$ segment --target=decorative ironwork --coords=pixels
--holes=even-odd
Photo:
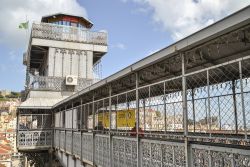
[[[81,133],[77,132],[73,132],[73,154],[79,157],[81,157]]]
[[[60,131],[60,149],[65,150],[65,131]]]
[[[60,131],[59,130],[55,130],[54,135],[54,146],[55,148],[59,148],[60,146]]]
[[[250,166],[250,155],[249,151],[245,150],[235,149],[231,148],[219,147],[211,146],[213,147],[202,145],[192,145],[192,155],[193,165],[196,167],[235,167],[233,166],[245,167]]]
[[[137,166],[137,144],[136,139],[130,138],[120,137],[116,137],[116,136],[111,140],[113,141],[112,152],[112,156],[113,160],[112,161],[114,166],[135,167]]]
[[[80,78],[78,78],[78,85],[75,87],[75,91],[79,91],[85,88],[86,88],[96,82],[95,80]]]
[[[141,165],[144,166],[150,167],[152,166],[156,166],[160,167],[161,165],[166,166],[174,166],[183,167],[187,164],[186,163],[184,151],[184,145],[179,143],[167,142],[163,142],[151,140],[146,140],[142,139],[141,146]]]
[[[109,159],[110,161],[109,152],[109,138],[108,136],[100,135],[96,135],[95,138],[95,163],[100,166],[110,166],[109,163],[110,165]]]
[[[36,76],[30,75],[30,82],[29,89],[32,90],[46,90],[63,91],[71,90],[74,91],[79,91],[91,85],[95,82],[96,82],[95,80],[82,78],[78,78],[78,85],[76,86],[72,89],[68,88],[65,83],[65,77],[59,77],[41,76]]]
[[[72,132],[70,131],[66,131],[66,135],[65,148],[68,153],[72,153],[72,146],[73,148],[72,143]]]
[[[52,145],[52,131],[19,131],[18,134],[18,147],[21,148],[29,148],[40,147],[51,147]]]
[[[38,23],[33,23],[32,30],[32,37],[35,38],[64,41],[73,42],[85,43],[101,45],[107,45],[107,33],[103,32],[91,32],[91,31],[75,27],[69,26],[58,25],[46,23],[42,23],[36,24]]]
[[[53,90],[57,91],[66,90],[65,79],[65,77],[57,77],[41,76],[36,76],[30,75],[30,83],[29,88],[32,90]]]
[[[89,133],[83,133],[82,136],[82,159],[86,161],[92,162],[93,160],[93,134]]]

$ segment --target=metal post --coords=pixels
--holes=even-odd
[[[46,128],[48,128],[43,126],[45,126],[44,123],[44,117],[43,119],[44,114],[42,114],[42,116],[41,114],[42,119],[41,123],[42,122],[41,128],[38,129]],[[37,119],[37,124],[38,124],[38,120]],[[36,128],[38,128],[38,125],[37,126]],[[37,116],[37,118],[38,118],[38,117]],[[53,121],[53,120],[52,119],[52,121]]]
[[[219,115],[219,119],[220,129],[221,131],[221,117],[220,104],[220,99],[218,95],[218,105]]]
[[[66,117],[65,116],[67,108],[67,103],[65,106],[65,110],[63,111],[64,113],[63,122],[64,120],[64,149],[66,152],[66,124],[65,126],[66,122],[66,119],[65,121]]]
[[[140,145],[139,141],[140,143],[139,138],[139,91],[138,89],[139,85],[139,81],[138,72],[136,72],[136,130],[137,146],[137,167],[140,167]]]
[[[126,109],[128,113],[130,108],[129,104],[127,94],[126,92]],[[127,114],[126,116],[126,135],[127,133],[128,129],[128,125]]]
[[[82,129],[82,124],[83,120],[82,122],[83,118],[83,114],[82,103],[82,98],[80,101],[80,122],[79,129]]]
[[[112,88],[110,84],[109,89],[109,157],[110,167],[114,166],[113,165],[112,152],[112,142],[111,127],[111,122],[112,124],[111,120],[112,116],[111,113],[112,101],[111,97],[112,93]]]
[[[241,103],[242,111],[243,121],[244,131],[245,139],[247,139],[247,130],[246,121],[245,106],[244,95],[243,84],[242,77],[243,79],[242,72],[242,61],[239,61],[239,67],[240,77],[240,81],[241,97]]]
[[[104,127],[104,110],[105,112],[104,108],[105,104],[105,100],[103,100],[102,109],[103,107],[102,114],[102,123],[103,127]],[[104,128],[103,128],[102,130],[104,133]]]
[[[19,116],[20,118],[20,112],[18,108],[17,113],[17,119],[16,128],[17,126],[16,133],[17,138],[16,136],[17,139],[16,142],[16,146],[19,147],[19,132],[20,126],[19,128],[20,124],[19,122],[20,120]]]
[[[87,107],[87,116],[89,117],[90,112],[89,114],[90,107],[89,109],[89,104],[84,105],[86,106],[87,105],[86,109]],[[88,122],[87,121],[86,128],[87,132],[89,129],[88,123],[90,122]],[[92,119],[93,121],[93,116]],[[87,120],[88,121],[88,118]]]
[[[87,130],[88,120],[88,112],[86,108],[86,104],[83,104],[82,109],[83,107],[83,123],[82,128],[83,130]]]
[[[82,105],[83,101],[81,97],[80,105],[81,109],[80,120],[80,129],[82,129],[82,125],[83,115],[83,103]],[[82,131],[80,131],[80,145],[81,149],[80,156],[80,160],[82,160]]]
[[[59,134],[58,139],[59,139],[58,143],[59,143],[58,147],[61,148],[61,138],[60,140],[61,131],[58,130],[59,133],[57,134]],[[60,114],[59,115],[59,128],[61,128],[61,124],[60,126],[61,122],[61,107],[59,110]]]
[[[195,111],[195,105],[194,94],[194,90],[192,87],[192,93],[191,91],[192,95],[191,93],[192,98],[192,102],[193,116],[193,127],[194,125],[193,129],[194,133],[196,129],[195,125],[196,125]]]
[[[118,103],[118,96],[117,94],[116,99],[115,109],[116,115],[116,132],[118,132],[118,128],[117,123],[118,122],[117,119],[118,119],[117,114],[118,110],[117,112],[118,105],[117,107]]]
[[[166,84],[164,81],[164,95],[163,99],[164,105],[164,130],[165,134],[167,130],[167,126],[166,123],[167,125],[166,120]]]
[[[149,95],[148,93],[149,97],[149,109],[151,109],[151,88],[149,85]],[[150,126],[151,124],[150,129],[150,134],[151,136],[152,126],[152,113],[150,112],[149,111],[150,115]]]
[[[208,118],[208,114],[207,109],[208,111],[207,106],[207,99],[205,97],[205,115],[206,113],[205,119],[205,123],[207,126],[207,131],[209,128],[209,124],[208,121],[209,123]],[[201,128],[202,128],[202,127],[201,126]]]
[[[145,132],[146,128],[146,124],[145,111],[146,110],[145,107],[146,103],[145,105],[145,99],[143,99],[143,117],[144,129]]]
[[[188,141],[188,126],[187,122],[188,118],[187,109],[187,92],[185,70],[186,69],[185,64],[185,59],[184,54],[181,54],[182,64],[182,95],[182,105],[183,109],[184,123],[184,133],[185,149],[186,166],[186,167],[190,167],[192,166],[191,163],[190,145]]]
[[[175,103],[172,103],[173,107],[173,113],[174,115],[173,124],[174,122],[173,131],[177,130],[176,129],[176,114],[175,107]]]
[[[59,110],[59,128],[62,128],[62,124],[61,126],[62,122],[62,117],[61,119],[62,115],[61,117],[62,113],[61,108]]]
[[[74,125],[73,127],[74,119],[74,114],[75,116],[74,109],[74,104],[72,100],[72,104],[71,108],[72,106],[71,113],[72,120],[72,124],[71,127],[72,125],[71,132],[71,153],[73,153],[73,133]]]
[[[209,70],[207,70],[207,89],[208,103],[208,118],[209,132],[210,138],[211,136],[211,124],[212,122],[211,115],[210,100],[210,85],[209,74]]]
[[[232,80],[232,86],[233,100],[234,113],[235,127],[235,133],[238,134],[238,121],[237,114],[238,116],[237,111],[236,97],[235,86],[235,80]]]
[[[95,126],[95,111],[94,100],[95,96],[94,98],[94,93],[93,91],[93,95],[92,99],[93,97],[92,104],[92,109],[93,123],[93,131],[92,129],[93,135],[93,140],[92,138],[93,144],[93,159],[92,157],[93,161],[93,166],[95,166],[95,130],[94,132]]]
[[[208,167],[212,167],[212,155],[211,150],[208,150],[209,154],[209,158]]]
[[[52,139],[51,144],[52,148],[55,147],[54,143],[55,139],[54,141],[55,133],[55,120],[54,116],[55,118],[55,114],[54,110],[51,110],[51,122],[50,129],[52,132]]]

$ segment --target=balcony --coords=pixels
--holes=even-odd
[[[53,136],[53,132],[51,126],[52,119],[51,114],[25,114],[21,113],[19,116],[19,123],[17,137],[17,145],[19,150],[40,149],[47,149],[51,147],[52,143]]]
[[[47,149],[51,147],[52,141],[52,130],[48,130],[44,131],[19,131],[18,134],[18,146],[19,150],[34,149]]]
[[[103,32],[92,32],[88,30],[75,27],[59,25],[52,24],[46,23],[33,23],[32,30],[32,37],[35,38],[63,41],[74,42],[85,43],[99,45],[107,45],[107,33]]]
[[[95,82],[95,80],[90,79],[78,78],[78,85],[74,87],[67,87],[65,83],[65,77],[60,77],[42,76],[36,76],[30,75],[29,78],[29,82],[28,89],[31,90],[42,90],[61,91],[75,91],[73,92],[79,91],[89,86]]]

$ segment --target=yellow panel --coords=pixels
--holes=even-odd
[[[117,112],[117,125],[118,129],[120,127],[134,127],[135,125],[135,110],[121,110]],[[103,112],[105,113],[100,113],[97,115],[98,119],[98,122],[101,122],[104,127],[105,128],[109,128],[110,123],[109,118],[109,112]]]
[[[104,128],[109,128],[109,112],[104,112],[106,113],[99,113],[98,116],[98,122],[101,122]]]
[[[135,110],[120,110],[122,111],[118,111],[117,114],[117,127],[134,127],[135,125]]]

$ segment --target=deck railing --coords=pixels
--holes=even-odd
[[[101,45],[107,45],[107,33],[103,32],[94,32],[84,29],[76,27],[59,25],[47,23],[33,23],[32,30],[32,36],[33,38],[37,38],[62,41],[74,42],[85,43]]]
[[[67,87],[65,83],[65,77],[60,77],[42,76],[36,76],[30,75],[29,84],[30,82],[29,89],[30,90],[47,90],[60,91],[64,91],[68,90],[73,91],[79,91],[89,86],[95,82],[96,80],[80,78],[78,78],[78,84],[74,87]]]
[[[34,149],[49,148],[52,146],[53,132],[52,130],[46,130],[44,131],[19,131],[17,136],[18,142],[18,148],[21,149]]]
[[[57,151],[67,152],[67,154],[72,155],[85,163],[92,165],[93,163],[98,166],[122,166],[136,167],[139,160],[140,166],[166,166],[185,167],[187,162],[185,151],[185,144],[182,142],[175,142],[154,140],[143,137],[139,140],[139,143],[135,137],[115,136],[111,136],[107,134],[97,134],[89,133],[73,132],[70,130],[66,131],[69,135],[64,143],[61,143],[61,140],[54,140],[54,146]],[[190,144],[189,150],[192,166],[225,166],[226,163],[229,166],[246,166],[250,165],[250,152],[246,150],[229,147],[223,147],[206,145]],[[60,133],[65,133],[65,131],[55,130],[54,137],[56,139],[60,138]],[[139,146],[138,148],[137,142]]]

